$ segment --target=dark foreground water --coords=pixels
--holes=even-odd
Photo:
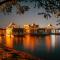
[[[15,41],[14,48],[17,50],[22,50],[29,53],[30,54],[34,55],[33,56],[46,58],[47,60],[51,59],[49,60],[54,59],[60,58],[60,35],[54,35],[40,36],[33,36],[28,35],[24,36],[22,39],[22,37],[16,38],[18,37],[15,37]]]
[[[12,47],[13,45],[13,48],[20,51],[21,50],[28,53],[29,54],[30,54],[36,57],[40,58],[40,57],[45,59],[46,60],[58,60],[60,57],[60,35],[54,35],[40,36],[35,36],[27,35],[23,37],[14,37],[13,43]],[[0,44],[1,42],[3,40],[0,40]],[[3,45],[3,44],[2,43],[2,45]]]

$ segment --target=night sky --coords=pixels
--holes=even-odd
[[[23,3],[20,4],[23,5],[28,5],[30,7],[29,11],[27,11],[23,14],[16,14],[16,7],[14,6],[12,10],[12,14],[11,12],[8,16],[8,14],[4,15],[1,11],[0,14],[0,27],[4,27],[8,26],[9,23],[13,22],[22,27],[23,27],[24,24],[30,24],[35,23],[39,25],[40,27],[44,27],[48,25],[50,23],[54,25],[56,25],[57,21],[56,23],[57,19],[58,19],[60,18],[56,18],[54,15],[50,15],[53,17],[46,19],[42,16],[44,15],[39,15],[36,13],[41,12],[47,12],[43,9],[45,8],[42,8],[42,7],[38,9],[37,7],[35,8],[33,8],[34,4],[32,1],[32,3],[28,2],[25,3],[24,1]]]

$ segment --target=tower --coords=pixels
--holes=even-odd
[[[10,23],[8,27],[6,29],[6,47],[13,48],[13,42],[14,40],[13,29],[16,28],[16,24],[12,23]]]

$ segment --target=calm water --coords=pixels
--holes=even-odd
[[[13,42],[14,42],[12,46],[13,46],[14,49],[18,50],[22,50],[28,53],[34,55],[32,56],[42,57],[46,57],[50,56],[50,57],[54,56],[54,57],[58,55],[59,57],[60,53],[60,35],[54,35],[40,36],[33,36],[27,35],[23,37],[15,37],[13,38]],[[0,43],[3,42],[5,43],[5,39],[4,41],[3,37],[0,37]],[[10,43],[11,43],[11,42],[10,41]],[[3,45],[3,44],[2,43],[2,45]]]
[[[15,45],[14,43],[14,48],[18,50],[22,50],[31,54],[38,57],[44,57],[48,55],[53,53],[53,55],[56,51],[58,55],[60,48],[59,50],[60,46],[60,35],[53,35],[41,36],[37,37],[39,36],[35,36],[25,35],[27,36],[17,38],[16,36],[14,40],[16,41],[14,41]]]

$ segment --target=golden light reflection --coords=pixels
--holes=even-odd
[[[13,36],[7,35],[6,38],[6,46],[10,48],[13,48]]]
[[[13,48],[13,38],[14,36],[12,34],[12,28],[7,28],[6,31],[6,46],[10,48]]]
[[[46,36],[46,41],[45,39],[46,45],[46,46],[48,49],[49,50],[51,46],[51,36]]]
[[[35,39],[36,38],[31,36],[30,43],[31,41],[31,49],[33,50],[35,47],[35,43],[36,43]]]
[[[35,42],[36,44],[35,38],[29,35],[26,35],[23,42],[24,47],[28,49],[33,50],[35,47]]]
[[[2,42],[2,37],[0,35],[0,45]]]
[[[23,44],[25,48],[29,48],[30,46],[30,35],[26,35],[28,36],[25,36],[23,43]]]

